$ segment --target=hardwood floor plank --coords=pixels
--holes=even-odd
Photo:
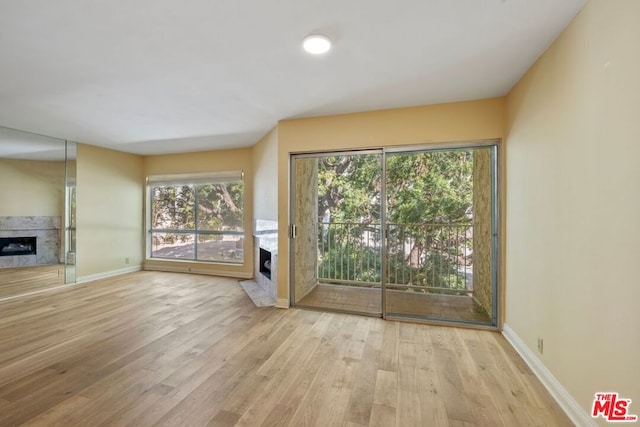
[[[425,427],[433,426],[444,427],[449,426],[449,419],[447,416],[446,408],[443,399],[437,395],[429,394],[424,395],[420,394],[419,397],[421,420],[421,425]]]
[[[396,405],[398,397],[398,377],[396,373],[382,370],[378,370],[377,373],[375,385],[374,400],[373,399],[374,404],[382,405],[387,407],[396,408]]]
[[[174,389],[172,387],[162,384],[156,384],[144,391],[143,391],[140,397],[135,399],[133,402],[126,407],[121,409],[121,411],[112,413],[110,417],[104,420],[104,421],[101,425],[105,427],[120,427],[129,425],[142,414],[147,412],[155,403],[164,398]]]
[[[379,330],[373,329],[369,332],[367,341],[361,361],[355,374],[355,382],[352,393],[350,398],[345,421],[365,425],[369,424],[374,399],[376,376],[378,370],[381,366],[379,362],[383,337],[383,333]]]
[[[224,410],[218,412],[214,418],[206,426],[217,427],[230,427],[234,426],[237,422],[240,416],[238,414]]]
[[[420,399],[420,410],[422,426],[442,426],[447,427],[449,423],[439,381],[435,356],[431,338],[430,329],[420,328],[416,333],[415,361],[416,365],[415,387]],[[414,392],[410,387],[402,387],[401,383],[401,389]]]
[[[250,405],[241,418],[238,425],[244,426],[259,425],[277,426],[282,425],[289,425],[309,391],[322,367],[326,365],[327,361],[333,361],[332,351],[335,347],[334,343],[343,327],[346,317],[330,322],[332,315],[325,313],[320,315],[310,329],[309,334],[314,343],[306,348],[311,350],[302,352],[297,360],[290,360],[290,368],[278,371],[278,375],[272,377],[273,384]],[[302,311],[300,313],[316,313]]]
[[[397,372],[398,354],[398,342],[399,344],[398,333],[400,326],[398,322],[384,322],[384,328],[382,346],[378,362],[378,368],[384,370],[393,372]]]
[[[378,404],[374,404],[372,408],[371,418],[369,425],[371,427],[392,427],[396,426],[396,417],[397,412],[395,407],[390,407]]]
[[[313,379],[291,420],[287,425],[292,426],[331,425],[336,425],[336,422],[330,423],[329,418],[330,412],[333,412],[333,408],[341,403],[340,399],[348,400],[349,390],[341,389],[342,393],[339,396],[336,392],[330,394],[332,381],[339,375],[338,366],[332,359],[325,359],[320,369],[325,375],[316,375]],[[344,411],[346,408],[335,408]],[[332,411],[327,411],[328,408],[332,408]]]
[[[469,395],[469,400],[472,406],[473,410],[474,424],[477,426],[484,426],[489,427],[502,425],[508,427],[503,422],[500,416],[497,414],[500,412],[487,392],[487,394],[478,394],[474,393]]]
[[[241,353],[236,353],[232,360],[223,362],[224,369],[218,370],[187,396],[166,415],[158,424],[159,426],[166,425],[200,425],[213,418],[219,407],[220,402],[241,383],[248,380],[255,371],[282,343],[295,327],[292,323],[277,324],[248,343],[243,349]],[[195,412],[194,408],[200,409]]]
[[[275,426],[288,425],[301,403],[314,380],[320,371],[325,361],[331,358],[331,347],[330,343],[335,337],[341,328],[343,318],[333,322],[329,322],[331,315],[324,312],[310,329],[310,335],[313,340],[313,345],[306,346],[306,351],[299,352],[299,357],[289,369],[279,371],[279,375],[273,376],[269,386],[253,400],[241,417],[238,423],[239,426]]]
[[[82,409],[90,399],[79,395],[75,395],[68,399],[67,399],[52,407],[38,416],[21,425],[25,427],[52,426],[64,426],[68,425],[68,417],[74,415],[78,411]]]
[[[108,425],[108,421],[121,412],[127,411],[137,404],[137,402],[143,399],[144,395],[154,384],[154,379],[152,373],[143,369],[134,373],[130,371],[130,375],[123,379],[118,375],[114,375],[99,382],[105,391],[104,394],[91,398],[81,407],[60,421],[61,425],[69,426]],[[78,394],[78,396],[83,396],[83,394]]]
[[[64,272],[65,266],[62,264],[53,264],[49,265],[43,265],[22,267],[4,268],[0,268],[0,299],[9,298],[33,292],[45,291],[54,287],[64,285]]]
[[[397,392],[396,413],[396,426],[419,426],[423,424],[422,421],[420,397],[418,393],[401,389]]]
[[[8,401],[4,399],[0,398],[0,412],[4,410],[5,408],[9,407],[11,403]]]
[[[28,395],[33,392],[34,388],[39,388],[57,378],[59,373],[56,369],[46,368],[28,375],[24,376],[17,380],[0,387],[0,398],[5,400],[14,402]]]
[[[398,365],[397,380],[398,388],[402,388],[403,390],[415,392],[418,391],[418,386],[416,382],[417,374],[417,343],[411,343],[403,341],[399,341],[398,360]]]
[[[66,426],[261,426],[337,425],[342,426],[444,426],[451,425],[558,426],[571,425],[568,419],[524,363],[501,335],[490,332],[385,321],[377,318],[292,309],[256,308],[234,279],[171,273],[138,272],[0,303],[0,426]]]
[[[297,352],[292,350],[302,347],[303,348],[307,346],[320,341],[320,338],[311,334],[311,330],[315,322],[313,322],[316,318],[312,319],[313,324],[304,318],[299,319],[300,324],[296,329],[270,357],[258,369],[257,374],[268,377],[272,377],[288,367],[288,363],[294,363],[300,359],[301,355]]]
[[[42,387],[34,388],[31,393],[13,403],[0,414],[0,425],[19,425],[44,412],[66,400],[71,397],[78,396],[81,391],[92,383],[95,378],[85,372],[77,371],[65,373],[58,376],[57,380]]]
[[[440,387],[440,391],[450,421],[455,420],[472,423],[474,421],[472,405],[470,404],[468,396],[465,392],[463,378],[460,373],[459,369],[460,365],[457,361],[455,355],[448,342],[448,336],[456,331],[432,330],[432,338],[434,354],[434,362],[438,368],[437,371]]]

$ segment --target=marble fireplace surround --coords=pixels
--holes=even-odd
[[[277,300],[277,263],[278,241],[278,221],[255,219],[253,234],[255,242],[254,246],[255,250],[254,257],[254,277],[259,286],[263,288],[270,296]],[[260,272],[261,268],[260,263],[260,249],[271,253],[270,268],[271,273],[270,278]]]
[[[0,217],[0,237],[31,237],[35,236],[37,239],[37,253],[32,255],[17,255],[0,257],[0,267],[16,267],[53,264],[60,263],[61,243],[61,217],[57,216],[12,216],[10,217]]]

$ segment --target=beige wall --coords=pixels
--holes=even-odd
[[[77,277],[80,282],[84,277],[116,271],[122,269],[141,265],[143,256],[142,235],[143,169],[142,158],[138,156],[82,144],[78,144],[77,173]],[[128,265],[125,258],[129,258]]]
[[[8,159],[0,159],[0,186],[0,216],[56,216],[64,218],[64,180],[65,168],[64,161],[43,161]]]
[[[616,391],[633,400],[632,412],[640,415],[640,331],[640,278],[637,267],[640,256],[640,78],[640,0],[591,0],[583,11],[529,71],[508,96],[507,151],[507,314],[506,322],[534,352],[538,337],[544,338],[544,354],[538,356],[552,373],[577,400],[585,411],[589,411],[595,392]]]
[[[289,154],[297,152],[387,146],[498,138],[502,138],[504,130],[504,97],[484,100],[377,111],[343,115],[281,121],[278,126],[278,193],[280,197],[278,208],[279,234],[278,248],[278,299],[288,299],[289,267],[289,244],[287,236],[287,230],[289,219]]]
[[[198,263],[186,261],[172,261],[146,260],[144,265],[145,269],[158,269],[170,271],[180,271],[207,274],[215,274],[236,277],[252,277],[253,273],[252,255],[253,251],[252,223],[253,201],[253,157],[251,148],[236,149],[182,154],[150,156],[144,158],[144,176],[168,174],[198,173],[222,171],[240,170],[244,171],[244,227],[245,235],[244,262],[241,266],[229,264]]]
[[[253,148],[252,153],[253,157],[254,187],[253,219],[264,219],[276,221],[278,214],[278,194],[277,190],[278,168],[278,129],[276,127],[263,137]]]

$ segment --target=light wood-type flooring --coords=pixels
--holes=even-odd
[[[26,425],[31,426],[305,426],[563,426],[572,424],[500,333],[388,321],[377,318],[298,309],[256,308],[234,279],[172,273],[138,272],[0,303],[0,426]]]
[[[59,286],[64,285],[64,272],[65,266],[61,264],[34,266],[10,268],[0,268],[0,300],[7,298],[30,293],[37,292]]]
[[[482,310],[473,298],[466,296],[442,295],[407,292],[394,290],[386,290],[387,313],[442,320],[466,321],[486,324],[491,322],[491,318]],[[311,308],[338,310],[376,315],[381,313],[381,288],[375,288],[352,287],[327,284],[319,284],[299,301],[298,305]]]

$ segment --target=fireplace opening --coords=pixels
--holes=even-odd
[[[35,237],[6,237],[0,238],[0,256],[36,255],[37,245],[37,238]]]
[[[270,280],[271,278],[271,252],[268,251],[262,248],[259,248],[259,272],[261,273]]]

